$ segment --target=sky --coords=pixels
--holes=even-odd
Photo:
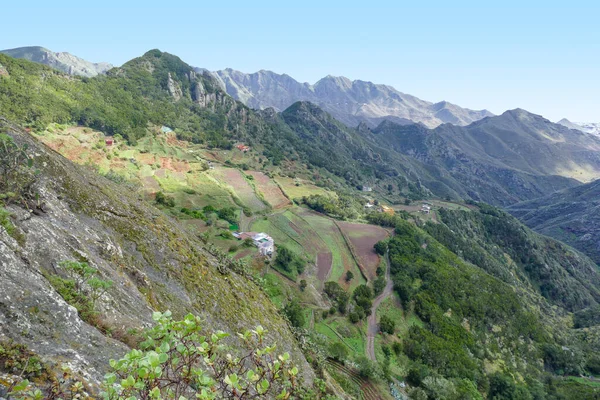
[[[328,74],[392,85],[400,91],[434,102],[445,100],[472,109],[487,109],[497,114],[509,109],[523,108],[554,121],[566,117],[572,121],[600,122],[600,2],[571,0],[436,1],[334,1],[202,1],[143,2],[104,0],[100,2],[30,0],[5,2],[0,8],[0,49],[39,45],[55,51],[67,51],[90,61],[104,61],[119,65],[154,48],[177,55],[191,65],[212,70],[231,68],[248,73],[264,69],[287,74],[299,81],[313,83]]]

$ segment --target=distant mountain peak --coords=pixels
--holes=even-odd
[[[420,123],[431,128],[447,123],[458,125],[466,125],[494,114],[486,110],[474,111],[443,101],[435,104],[401,92],[391,86],[360,80],[352,80],[343,76],[326,75],[314,84],[300,83],[288,75],[263,70],[250,74],[229,69],[213,72],[219,79],[223,88],[234,98],[241,101],[251,108],[260,109],[271,107],[279,111],[285,110],[297,101],[309,101],[317,105],[348,126],[355,127],[364,122],[371,128],[377,127],[381,121],[387,119],[401,124]]]
[[[93,63],[66,52],[55,52],[40,46],[30,46],[4,50],[0,51],[5,54],[14,58],[19,58],[47,65],[51,67],[71,75],[77,75],[87,77],[92,77],[106,72],[114,67],[111,64],[102,62],[100,63]]]

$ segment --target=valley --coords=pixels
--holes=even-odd
[[[386,120],[350,128],[315,103],[295,101],[279,111],[249,108],[228,94],[213,75],[191,67],[174,55],[153,50],[120,66],[90,78],[64,74],[41,65],[0,55],[0,123],[0,272],[4,291],[0,291],[0,378],[17,382],[21,359],[40,360],[48,371],[57,371],[66,358],[74,375],[91,394],[111,386],[104,376],[127,351],[153,351],[168,359],[163,362],[148,353],[148,362],[168,365],[169,355],[183,347],[144,342],[144,336],[169,324],[195,325],[195,316],[212,331],[211,344],[225,340],[232,353],[247,347],[245,331],[277,346],[253,353],[255,357],[275,351],[288,353],[297,369],[285,367],[283,388],[297,390],[292,398],[541,399],[595,398],[600,370],[600,324],[595,315],[600,306],[600,270],[596,262],[566,244],[597,257],[580,239],[594,232],[581,230],[581,220],[591,220],[595,181],[600,175],[600,140],[519,109],[443,125],[431,119],[431,126]],[[41,368],[26,372],[35,388],[52,374]],[[576,200],[585,212],[564,221],[565,211]],[[565,244],[530,230],[500,207],[505,207],[537,231],[564,240]],[[66,320],[65,326],[50,329],[55,314]],[[234,386],[231,373],[221,391]],[[125,375],[120,390],[132,390]],[[366,85],[329,77],[339,84]],[[11,353],[14,341],[25,347]],[[142,381],[147,371],[136,369]]]

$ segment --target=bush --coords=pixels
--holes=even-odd
[[[353,275],[352,271],[347,271],[345,276],[345,280],[346,282],[350,282],[354,277],[354,273]]]
[[[275,259],[275,265],[290,273],[295,274],[302,274],[304,271],[306,263],[305,261],[293,252],[284,246],[281,245],[277,247],[277,255]]]
[[[361,356],[356,360],[358,365],[359,375],[365,378],[369,379],[374,377],[375,373],[375,367],[373,363],[369,359],[364,356]]]
[[[303,310],[299,303],[295,298],[286,304],[283,310],[284,314],[286,315],[292,326],[297,327],[303,327],[305,324],[305,318]]]
[[[165,206],[170,208],[175,206],[175,202],[174,198],[170,196],[166,196],[164,193],[160,191],[156,193],[155,197],[155,201],[157,204]]]
[[[111,372],[105,376],[104,387],[107,399],[116,400],[123,400],[131,398],[202,398],[207,399],[226,398],[287,397],[296,391],[298,369],[292,365],[288,353],[278,356],[274,352],[275,346],[270,347],[263,344],[265,330],[260,326],[253,330],[239,335],[246,349],[242,355],[237,356],[222,342],[229,334],[222,332],[203,332],[201,318],[188,314],[183,321],[172,321],[171,314],[168,310],[164,314],[157,312],[152,316],[158,324],[147,333],[148,339],[140,345],[140,350],[133,350],[120,360],[110,360]]]
[[[395,330],[395,323],[391,318],[386,315],[384,315],[380,318],[379,327],[379,328],[382,333],[393,334]]]
[[[329,353],[330,357],[338,361],[343,362],[344,362],[348,355],[348,351],[347,346],[340,342],[335,342],[329,345]]]

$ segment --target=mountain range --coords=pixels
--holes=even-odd
[[[87,77],[92,77],[104,73],[113,67],[111,64],[103,62],[97,63],[90,62],[66,52],[54,52],[45,48],[37,46],[23,47],[12,49],[7,49],[0,52],[15,58],[20,58],[47,65],[71,75],[77,75]]]
[[[45,376],[39,370],[60,371],[59,364],[68,361],[94,395],[103,376],[127,361],[107,362],[137,348],[127,359],[147,360],[153,371],[137,367],[111,387],[141,387],[145,378],[170,360],[175,374],[183,358],[169,356],[187,346],[158,346],[151,340],[141,341],[155,314],[169,309],[185,331],[191,322],[186,313],[200,314],[206,327],[234,333],[260,324],[266,328],[265,344],[290,353],[300,372],[305,398],[391,399],[390,384],[412,398],[583,399],[598,397],[597,381],[585,377],[600,373],[600,270],[592,260],[567,245],[534,232],[507,213],[486,203],[506,206],[556,192],[573,193],[600,175],[600,138],[553,123],[519,108],[462,125],[443,124],[430,129],[423,123],[387,120],[348,126],[314,101],[296,101],[279,112],[272,107],[254,110],[227,94],[218,75],[195,69],[174,55],[153,50],[122,65],[88,79],[78,79],[50,67],[0,54],[0,157],[13,165],[0,164],[0,397],[7,397],[4,386],[24,375],[39,385]],[[232,233],[238,230],[268,233],[277,246],[273,260],[260,257],[251,240],[238,241]],[[112,284],[99,296],[84,274]],[[231,386],[252,374],[222,377]],[[228,341],[233,353],[243,345],[234,334]],[[216,342],[217,334],[198,339]],[[26,368],[36,359],[40,370]]]
[[[273,108],[277,111],[282,111],[297,101],[307,101],[317,105],[348,126],[355,127],[362,122],[373,128],[385,119],[401,124],[419,123],[432,128],[444,123],[459,125],[465,125],[493,114],[486,110],[476,111],[463,108],[445,101],[432,103],[401,92],[390,86],[358,80],[352,81],[344,77],[326,76],[313,85],[298,82],[288,75],[263,70],[250,74],[228,69],[214,72],[229,95],[255,109]]]
[[[251,75],[230,69],[212,72],[222,87],[229,95],[254,109],[273,108],[277,111],[282,111],[298,101],[308,101],[318,105],[340,121],[351,127],[355,127],[362,122],[373,128],[385,119],[403,124],[421,123],[430,128],[446,123],[465,125],[493,114],[486,110],[476,111],[463,108],[445,101],[432,103],[398,91],[392,87],[359,80],[351,81],[344,77],[327,76],[313,85],[298,82],[289,76],[262,70]],[[92,63],[67,53],[56,53],[42,47],[24,47],[1,51],[14,58],[21,58],[47,65],[73,75],[79,75],[89,77],[104,73],[113,66],[107,63]],[[208,72],[203,68],[195,68],[201,74]]]

